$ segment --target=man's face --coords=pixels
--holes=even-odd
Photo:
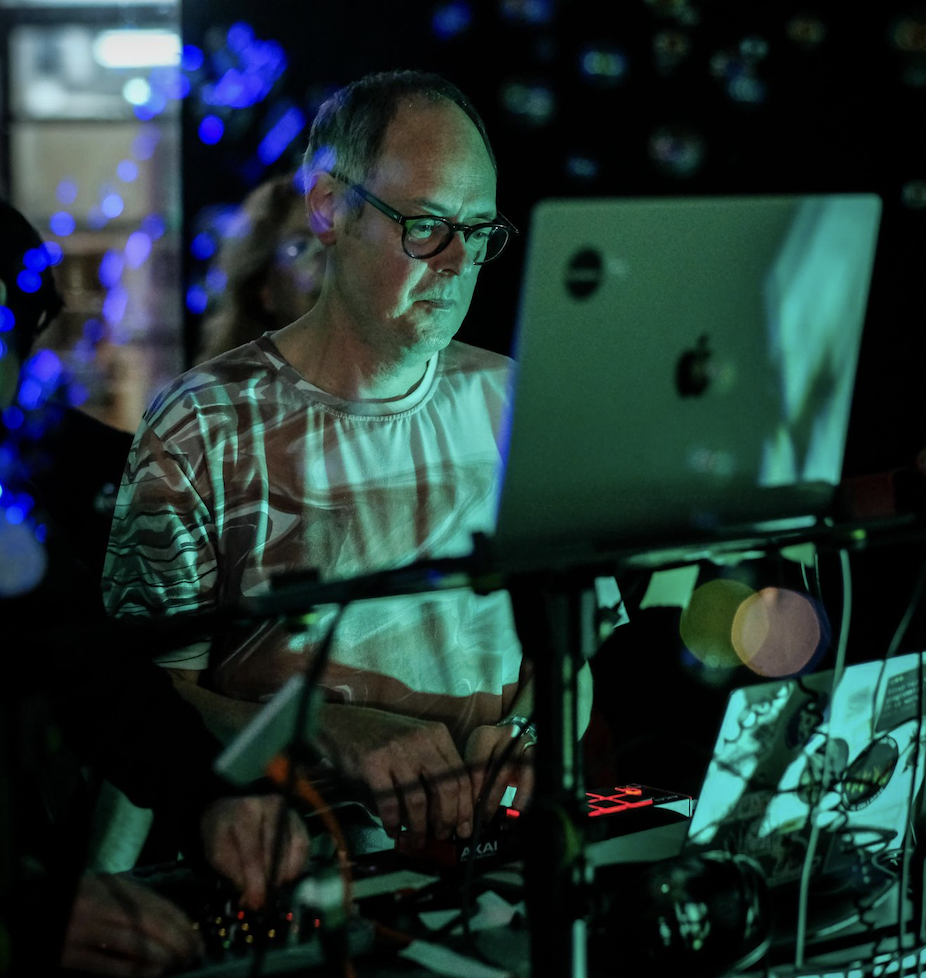
[[[412,357],[425,360],[451,342],[468,311],[479,271],[465,250],[461,234],[456,234],[444,251],[424,261],[408,257],[402,249],[402,227],[366,203],[357,218],[348,220],[338,239],[335,275],[351,328],[385,362]],[[378,165],[364,184],[366,189],[405,216],[429,214],[472,225],[495,219],[496,173],[477,129],[456,104],[418,102],[403,105],[390,125]]]

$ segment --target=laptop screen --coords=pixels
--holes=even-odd
[[[848,666],[834,692],[831,671],[743,688],[731,694],[688,833],[687,847],[699,850],[721,849],[753,857],[760,865],[771,888],[793,895],[808,861],[811,866],[812,922],[816,927],[830,926],[876,900],[898,877],[908,822],[913,818],[922,786],[926,746],[922,719],[925,652]]]
[[[496,536],[503,549],[542,552],[551,546],[590,550],[614,544],[711,533],[749,523],[826,513],[841,475],[849,416],[881,210],[880,199],[872,194],[760,197],[546,200],[537,205],[532,218],[515,349],[517,367]]]

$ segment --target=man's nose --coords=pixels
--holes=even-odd
[[[458,275],[474,267],[471,255],[464,241],[462,232],[458,231],[453,234],[450,242],[434,259],[436,270],[440,272],[447,272]]]

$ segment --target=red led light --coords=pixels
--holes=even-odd
[[[653,805],[653,798],[642,798],[642,789],[637,786],[626,786],[622,787],[615,787],[615,794],[607,795],[591,792],[586,792],[589,806],[588,817],[597,817],[631,809],[645,807]]]

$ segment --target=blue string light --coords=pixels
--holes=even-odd
[[[293,106],[286,110],[280,119],[274,124],[261,141],[257,151],[258,157],[265,166],[271,164],[276,161],[293,141],[305,129],[306,119],[304,114],[298,107]]]
[[[224,124],[218,116],[209,114],[201,120],[198,130],[199,137],[202,142],[207,145],[215,145],[220,141],[224,132]]]
[[[192,285],[187,291],[186,300],[186,304],[189,311],[198,315],[204,313],[208,304],[208,297],[206,291],[199,285]]]
[[[23,263],[26,269],[38,273],[44,271],[50,263],[48,255],[44,247],[38,248],[28,249],[23,256]]]
[[[109,193],[103,199],[101,203],[101,212],[108,218],[112,219],[117,217],[124,211],[124,200],[118,193]]]
[[[187,44],[182,48],[181,63],[182,69],[187,72],[195,72],[202,68],[205,59],[202,49],[197,46],[191,44]]]
[[[29,269],[25,269],[17,275],[17,285],[22,292],[31,294],[39,291],[42,283],[40,275],[36,272]]]
[[[473,17],[471,4],[457,1],[459,2],[444,3],[437,7],[432,18],[432,31],[439,39],[446,40],[464,33],[471,26]]]
[[[119,178],[125,182],[131,182],[137,179],[138,175],[138,166],[133,160],[127,159],[123,159],[117,166],[116,171]]]
[[[193,238],[191,245],[191,252],[194,257],[200,260],[207,260],[215,254],[217,246],[212,236],[205,232],[201,232]]]
[[[78,193],[78,184],[72,179],[66,178],[60,181],[56,189],[56,198],[61,204],[68,205],[73,204],[77,197]]]
[[[128,237],[124,250],[125,260],[131,268],[138,268],[149,258],[152,248],[152,241],[150,236],[143,231],[135,231]]]
[[[49,222],[49,225],[54,234],[60,237],[66,237],[73,233],[76,227],[76,223],[74,218],[69,212],[63,211],[59,211],[52,215]]]

